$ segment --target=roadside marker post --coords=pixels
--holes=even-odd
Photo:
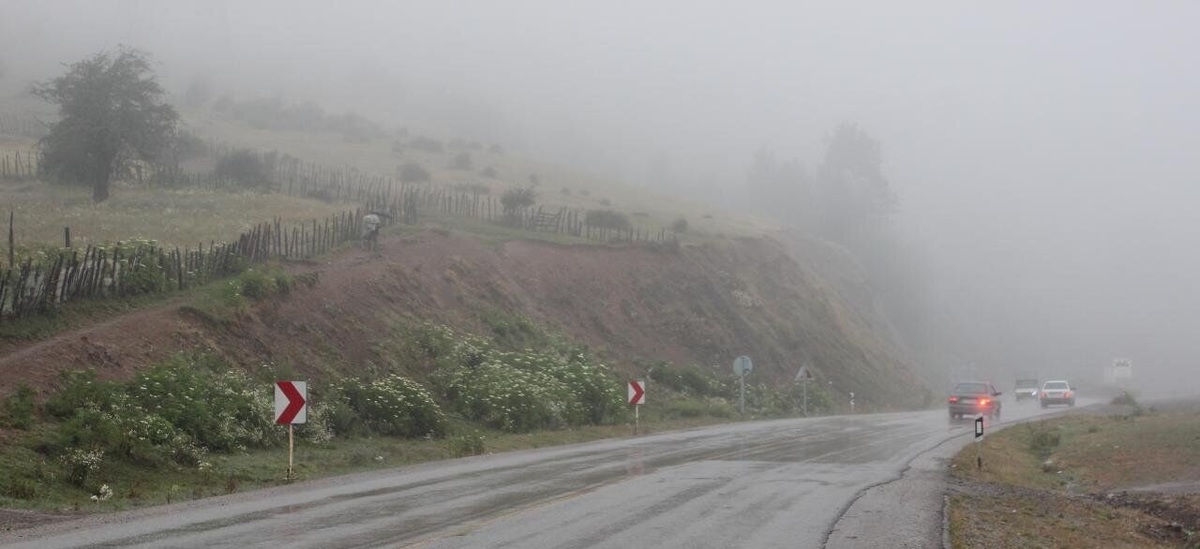
[[[306,424],[307,410],[307,383],[303,381],[276,381],[275,386],[275,424],[288,424],[288,458],[287,481],[291,482],[294,478],[293,458],[294,454],[294,424]]]
[[[977,454],[977,469],[982,469],[981,440],[984,434],[984,420],[982,414],[975,419],[975,439]]]
[[[747,356],[742,355],[736,358],[733,363],[733,373],[738,376],[739,382],[739,414],[744,415],[744,405],[745,397],[744,378],[752,371],[753,365],[752,360]]]
[[[645,381],[641,380],[630,380],[627,386],[628,403],[633,406],[635,411],[635,423],[633,432],[634,436],[638,434],[640,419],[639,415],[640,405],[645,404]]]
[[[807,365],[801,367],[797,374],[795,379],[802,381],[803,401],[803,406],[802,408],[804,417],[808,417],[808,393],[807,389],[809,380],[813,378],[813,375]]]

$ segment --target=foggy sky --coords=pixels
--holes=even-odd
[[[390,124],[444,129],[652,187],[703,192],[720,200],[741,193],[753,152],[765,146],[782,159],[797,158],[810,168],[819,160],[823,136],[841,121],[856,122],[883,144],[886,171],[900,199],[895,223],[915,249],[949,339],[967,334],[974,345],[960,360],[993,367],[1092,377],[1115,356],[1134,358],[1136,374],[1157,379],[1185,374],[1200,357],[1200,260],[1196,150],[1200,142],[1197,2],[752,2],[729,8],[729,2],[340,2],[98,1],[48,2],[0,0],[0,62],[8,69],[0,88],[11,95],[15,80],[52,77],[64,63],[124,42],[152,52],[175,91],[200,76],[241,97],[278,94],[290,100],[314,99],[333,111],[356,109]],[[647,162],[656,156],[669,158],[669,181],[647,181]]]

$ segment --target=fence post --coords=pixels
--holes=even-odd
[[[9,249],[8,260],[10,268],[15,267],[14,230],[14,212],[10,210],[8,238]]]

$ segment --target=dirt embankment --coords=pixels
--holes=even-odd
[[[43,388],[53,383],[62,369],[95,368],[103,378],[120,378],[182,349],[210,349],[251,370],[271,362],[281,371],[312,375],[386,360],[374,344],[389,335],[396,315],[481,330],[480,313],[489,309],[524,315],[590,345],[611,363],[632,373],[632,360],[663,360],[709,368],[728,368],[733,358],[744,353],[755,358],[754,376],[762,381],[789,382],[805,358],[810,361],[821,382],[833,382],[840,390],[855,391],[864,409],[919,405],[925,394],[911,368],[901,361],[834,287],[769,239],[751,239],[678,248],[571,246],[521,240],[494,244],[441,231],[425,231],[414,237],[384,240],[378,254],[349,249],[321,262],[288,264],[286,268],[294,273],[317,272],[320,282],[272,302],[257,304],[231,324],[214,323],[187,311],[180,299],[35,343],[0,342],[0,395],[10,393],[20,382]]]

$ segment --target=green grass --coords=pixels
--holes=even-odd
[[[101,512],[121,510],[246,491],[287,484],[287,447],[278,447],[231,454],[210,454],[202,467],[186,468],[180,466],[151,470],[116,461],[106,462],[99,478],[113,490],[113,497],[103,502],[91,501],[92,492],[53,480],[53,463],[43,469],[44,481],[37,484],[33,498],[0,497],[0,507],[12,509],[48,510],[75,509]],[[493,453],[558,446],[632,435],[632,425],[587,426],[569,429],[515,434],[476,428],[460,423],[448,437],[443,439],[400,439],[384,437],[342,439],[320,444],[298,439],[294,455],[295,481],[302,481],[456,458],[477,453]],[[19,460],[22,467],[36,468],[36,456],[26,447],[38,436],[36,431],[27,435],[26,442],[10,445],[0,455],[0,468]],[[643,420],[639,434],[700,426],[723,421],[708,418],[654,422]],[[482,444],[482,452],[464,452],[459,437],[477,437]]]

